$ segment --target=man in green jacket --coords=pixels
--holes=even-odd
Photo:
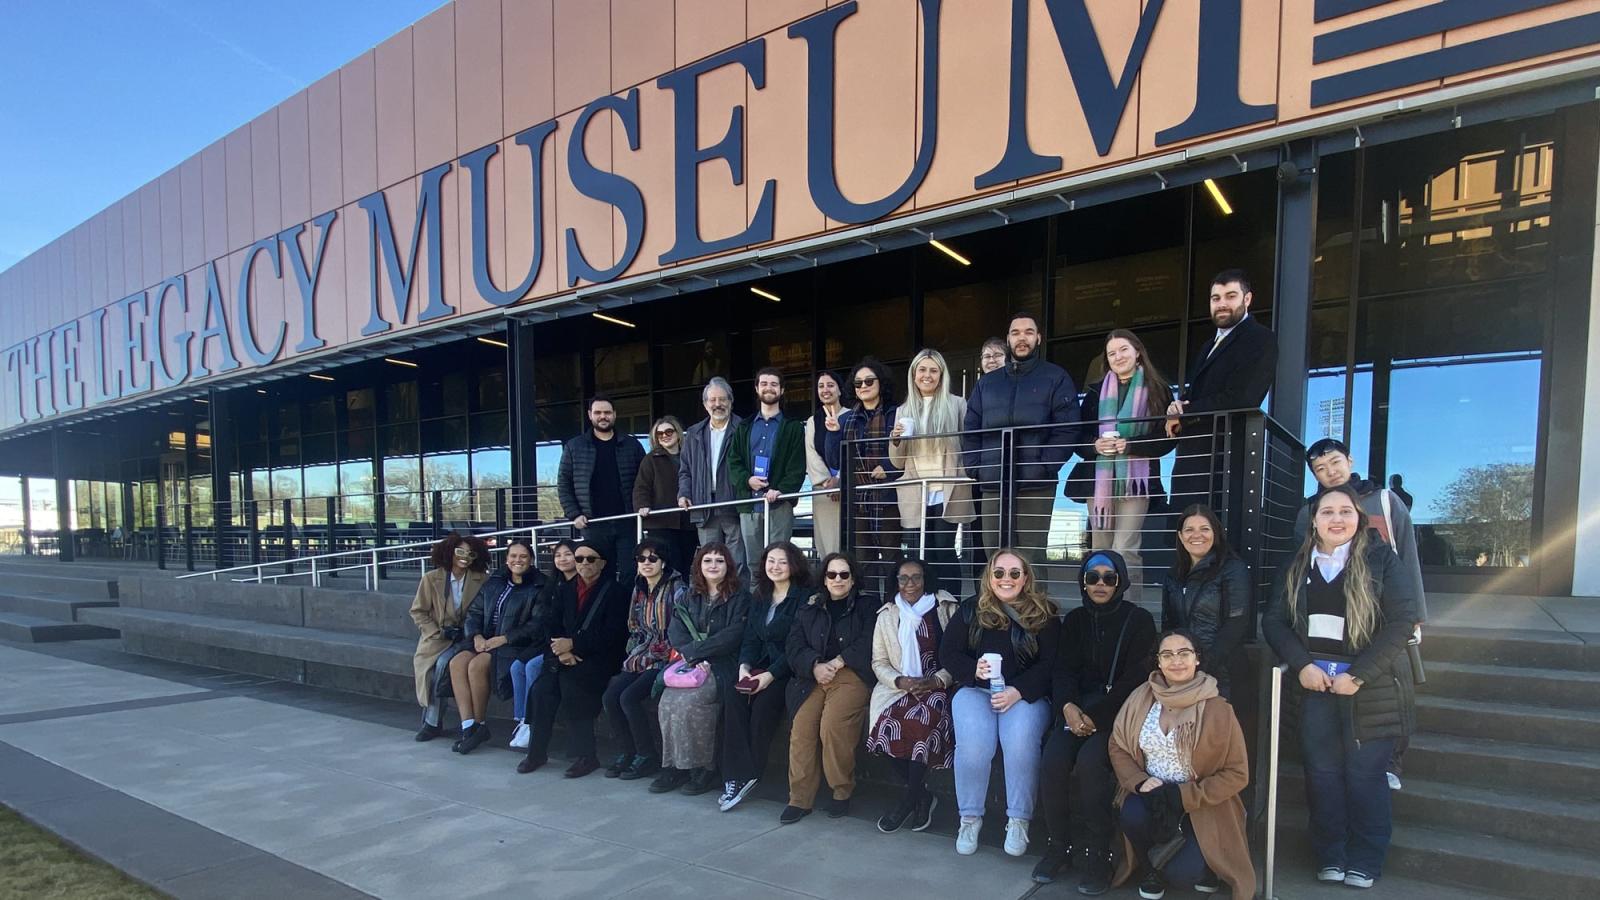
[[[777,500],[780,495],[794,493],[800,489],[805,478],[804,421],[786,419],[781,408],[783,389],[781,372],[772,366],[758,370],[755,383],[759,409],[755,415],[740,422],[730,437],[728,469],[731,483],[748,485],[750,497],[768,499],[770,524],[763,534],[763,504],[750,504],[739,511],[748,571],[753,575],[761,571],[763,550],[769,542],[791,539],[795,500]]]

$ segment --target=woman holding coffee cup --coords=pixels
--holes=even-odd
[[[956,743],[955,776],[960,822],[955,851],[965,856],[976,852],[995,750],[1003,749],[1008,819],[1004,848],[1012,857],[1025,854],[1038,785],[1042,738],[1053,716],[1049,694],[1059,635],[1055,606],[1036,579],[1032,567],[1016,549],[996,550],[978,591],[949,622],[940,645],[940,660],[958,687],[952,706]]]
[[[910,534],[926,527],[925,557],[946,584],[959,589],[961,569],[955,549],[956,527],[975,519],[969,484],[964,479],[959,432],[967,411],[964,398],[951,394],[951,379],[945,359],[937,350],[923,349],[913,358],[907,372],[907,393],[890,434],[889,457],[903,472],[902,481],[949,477],[954,481],[905,484],[897,489],[900,522],[914,548],[921,534]]]

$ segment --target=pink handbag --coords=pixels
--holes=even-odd
[[[698,666],[685,660],[679,660],[668,665],[663,676],[663,682],[667,688],[693,689],[703,686],[707,677],[707,672]]]

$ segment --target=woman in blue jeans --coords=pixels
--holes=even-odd
[[[548,644],[548,623],[556,615],[555,596],[559,587],[576,575],[575,546],[570,540],[560,540],[554,546],[552,553],[553,570],[550,576],[544,578],[533,607],[533,615],[541,627],[534,631],[528,644],[520,649],[516,659],[511,663],[509,673],[513,691],[513,713],[517,723],[509,746],[518,749],[527,749],[530,727],[526,724],[528,692],[541,673]]]
[[[1288,668],[1300,688],[1290,695],[1300,705],[1300,734],[1313,849],[1319,865],[1317,880],[1369,889],[1380,875],[1392,831],[1390,791],[1385,773],[1397,739],[1409,735],[1413,721],[1412,672],[1404,650],[1418,617],[1415,591],[1392,548],[1369,534],[1369,520],[1353,487],[1346,485],[1324,489],[1311,503],[1311,525],[1290,565],[1285,568],[1262,620],[1263,637]]]
[[[968,600],[948,623],[941,644],[939,658],[958,689],[951,704],[955,738],[955,777],[960,819],[956,851],[967,856],[976,851],[993,760],[997,747],[1003,751],[1008,818],[1004,848],[1010,856],[1024,855],[1038,787],[1042,740],[1053,716],[1048,694],[1060,630],[1054,605],[1036,579],[1030,565],[1017,550],[1007,548],[996,551],[982,579],[978,595]]]

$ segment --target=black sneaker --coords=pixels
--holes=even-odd
[[[850,798],[831,798],[827,804],[827,811],[830,818],[837,819],[848,815],[850,807]]]
[[[916,800],[907,797],[895,808],[881,817],[877,822],[877,828],[881,833],[890,834],[897,832],[915,812],[918,804]]]
[[[1063,871],[1072,868],[1072,847],[1051,841],[1047,846],[1045,854],[1033,869],[1031,877],[1035,883],[1044,884],[1052,883]]]
[[[933,822],[933,815],[939,802],[937,797],[925,791],[919,800],[912,817],[912,831],[917,832],[922,832],[930,828]]]
[[[630,754],[623,753],[616,756],[612,762],[606,769],[604,773],[604,777],[609,778],[619,778],[622,774],[629,766],[635,757]]]
[[[690,779],[689,773],[685,770],[673,768],[663,768],[649,787],[650,793],[666,793],[677,789]]]
[[[1088,896],[1101,896],[1109,890],[1113,872],[1108,852],[1085,848],[1084,857],[1081,861],[1084,866],[1077,887],[1078,893]]]
[[[1141,900],[1163,900],[1165,893],[1166,883],[1160,872],[1147,868],[1144,877],[1139,886],[1138,891]]]
[[[712,771],[705,768],[696,768],[682,787],[681,792],[686,795],[695,796],[709,792],[716,787]]]
[[[1199,881],[1196,882],[1194,886],[1195,891],[1205,894],[1215,894],[1219,892],[1220,888],[1218,876],[1207,867]]]
[[[806,809],[791,805],[787,805],[782,811],[780,815],[780,824],[787,825],[796,823],[806,816],[811,815],[812,809]]]
[[[443,734],[443,730],[440,726],[425,725],[414,735],[415,742],[427,742],[439,737]]]
[[[486,724],[478,723],[459,741],[459,748],[455,751],[464,755],[468,754],[487,741],[492,737],[490,729]]]
[[[635,756],[630,764],[619,776],[619,780],[636,780],[654,775],[661,771],[660,762],[655,757]]]

